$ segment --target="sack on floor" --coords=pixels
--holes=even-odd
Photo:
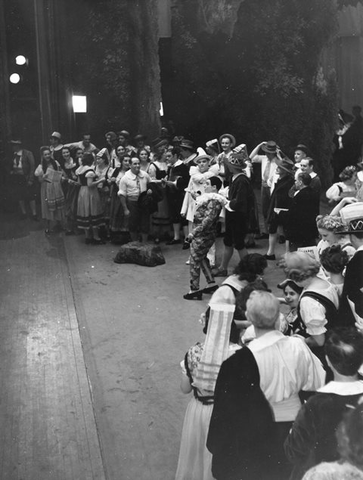
[[[165,264],[165,259],[161,251],[160,246],[154,245],[145,244],[138,242],[131,242],[124,245],[123,244],[114,259],[114,263],[131,263],[143,266],[147,266],[151,267],[159,265]]]

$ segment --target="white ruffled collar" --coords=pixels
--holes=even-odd
[[[222,204],[222,206],[225,206],[228,202],[228,200],[223,196],[217,193],[203,193],[203,194],[198,197],[197,196],[196,202],[198,206],[203,204],[206,203],[211,200],[215,200]]]

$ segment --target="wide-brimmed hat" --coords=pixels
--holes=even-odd
[[[294,162],[287,157],[284,157],[284,158],[276,160],[276,163],[279,169],[281,169],[288,173],[293,175],[295,166]]]
[[[277,146],[276,142],[272,141],[267,141],[261,148],[264,152],[274,154],[277,152]]]
[[[363,202],[357,202],[351,204],[344,207],[340,210],[340,214],[343,221],[347,227],[345,232],[351,234],[358,233],[363,233]]]
[[[180,147],[183,148],[191,150],[194,150],[194,142],[190,140],[186,139],[183,138],[180,144]]]
[[[247,152],[247,148],[245,144],[240,144],[237,148],[233,150],[233,152],[229,155],[228,162],[231,165],[242,170],[247,167],[246,163],[249,159],[248,153]]]
[[[235,138],[232,134],[226,133],[219,137],[219,141],[221,144],[222,139],[225,138],[225,137],[230,139],[231,143],[231,148],[235,147],[236,143],[236,139]]]
[[[9,143],[13,145],[22,145],[22,143],[21,139],[18,138],[16,139],[9,140],[11,141]]]
[[[109,136],[111,137],[111,141],[113,141],[117,139],[117,136],[115,132],[111,131],[110,131],[106,133],[105,132],[105,137]]]
[[[60,140],[61,138],[61,134],[59,132],[55,131],[51,134],[51,138],[52,137],[56,138]]]
[[[293,290],[296,291],[296,290],[301,292],[304,289],[298,285],[295,281],[289,278],[287,278],[277,285],[278,288],[283,289],[288,285],[293,285]]]

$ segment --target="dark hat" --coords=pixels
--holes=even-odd
[[[172,144],[176,146],[180,146],[180,145],[184,138],[183,136],[174,136],[172,140]]]
[[[226,137],[227,138],[229,138],[231,142],[231,148],[232,148],[236,145],[236,141],[235,137],[231,134],[226,133],[226,134],[221,135],[219,138],[219,142],[221,143],[222,139]]]
[[[343,221],[347,226],[346,233],[350,234],[359,233],[363,233],[363,202],[357,202],[348,205],[344,207],[340,210],[340,214]]]
[[[21,139],[17,138],[18,139],[12,139],[9,143],[13,145],[22,145],[22,143]]]
[[[180,147],[183,148],[191,150],[194,150],[194,142],[190,140],[186,139],[183,138],[180,144]]]
[[[277,158],[276,163],[279,169],[281,169],[293,175],[294,170],[295,166],[294,162],[287,157],[282,158],[284,159],[278,159]]]
[[[268,141],[261,147],[264,152],[274,154],[277,152],[277,146],[276,142],[272,141]]]
[[[301,293],[303,289],[303,287],[301,287],[298,285],[297,285],[295,281],[289,278],[287,278],[276,286],[279,287],[277,288],[283,289],[287,286],[291,286],[292,289],[298,293],[299,292]]]
[[[146,140],[147,137],[145,135],[141,134],[137,134],[134,138],[135,143],[136,142],[142,140]]]

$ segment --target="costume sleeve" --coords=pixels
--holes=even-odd
[[[325,325],[327,324],[326,313],[324,306],[314,299],[307,297],[302,297],[300,303],[300,311],[301,317],[303,321],[306,326],[306,330],[309,335],[319,335],[325,333],[326,331]]]
[[[337,184],[333,184],[326,192],[326,196],[328,200],[334,200],[336,201],[340,199],[341,191],[338,184],[336,183]]]
[[[42,177],[43,175],[43,171],[42,166],[43,165],[39,164],[36,169],[34,173],[35,176],[38,177]]]
[[[92,178],[92,179],[96,177],[96,173],[92,170],[91,170],[89,171],[85,174],[86,179],[87,178]]]
[[[231,198],[229,206],[232,210],[245,213],[247,208],[248,208],[248,185],[244,182],[240,182],[239,188],[238,188],[236,197],[232,199]],[[245,182],[248,182],[247,178]]]
[[[209,230],[219,216],[221,211],[221,205],[218,201],[214,200],[209,200],[206,210],[205,210],[203,219],[201,223],[194,228],[192,232],[194,236],[201,234],[204,231]]]

